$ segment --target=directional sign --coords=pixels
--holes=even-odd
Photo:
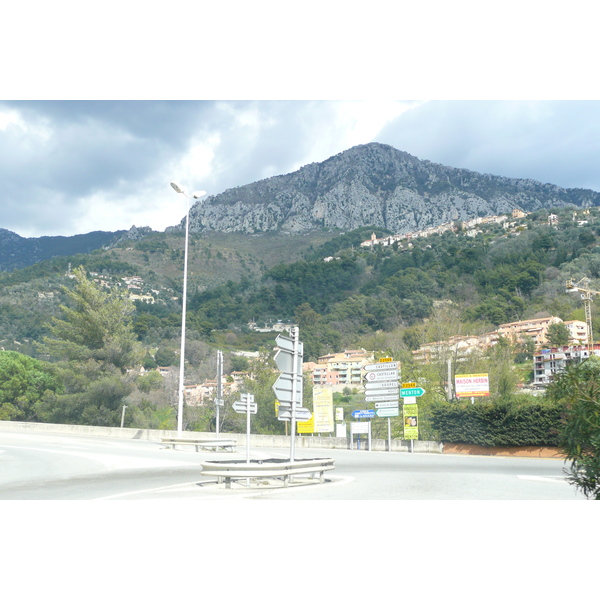
[[[298,421],[307,421],[312,417],[312,413],[308,409],[300,407],[295,410],[295,419]],[[291,410],[285,409],[280,408],[278,414],[278,419],[286,421],[291,420],[292,416]]]
[[[274,358],[276,364],[280,371],[284,373],[293,373],[294,369],[294,341],[291,339],[281,335],[277,336],[276,341],[278,348]],[[302,374],[303,345],[302,342],[297,342],[296,367],[296,374]]]
[[[397,400],[393,401],[376,402],[375,407],[377,409],[394,408],[398,408],[399,406],[399,402],[400,401]]]
[[[378,409],[376,412],[377,417],[392,417],[399,416],[399,408],[397,407],[395,408],[386,408]]]
[[[371,371],[386,370],[395,369],[397,370],[401,364],[398,362],[384,362],[380,363],[367,364],[363,366],[363,369],[368,372]]]
[[[366,410],[361,410],[353,411],[351,415],[355,418],[371,418],[375,416],[375,410],[368,409]]]
[[[397,400],[399,399],[399,395],[397,393],[394,395],[382,395],[380,394],[372,396],[365,395],[365,401],[370,402],[386,401]]]
[[[413,388],[409,388],[401,389],[399,394],[403,397],[415,396],[419,396],[423,395],[426,391],[422,388],[420,387],[417,387]]]
[[[253,402],[249,403],[237,401],[232,404],[232,408],[239,413],[245,413],[249,411],[251,415],[252,414],[257,414],[257,403]]]
[[[391,396],[398,399],[399,390],[392,388],[386,388],[382,390],[365,390],[365,398],[370,399],[374,396]],[[392,398],[388,398],[389,401]]]
[[[382,389],[375,390],[369,389],[364,392],[366,398],[374,396],[394,396],[397,398],[399,395],[399,390],[392,388],[386,388]]]
[[[281,373],[272,387],[277,399],[281,402],[292,402],[292,397],[293,375],[286,373]],[[296,375],[296,396],[295,401],[298,406],[302,404],[302,375]]]
[[[368,390],[395,389],[399,389],[399,384],[397,380],[385,380],[383,381],[369,381],[364,384],[365,389]]]
[[[374,371],[367,372],[364,376],[365,381],[368,382],[387,380],[398,380],[398,371],[394,369],[390,370]]]

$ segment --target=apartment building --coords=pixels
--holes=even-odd
[[[416,362],[428,363],[434,361],[444,360],[451,356],[456,357],[459,361],[475,351],[485,351],[498,342],[501,335],[515,344],[527,336],[532,338],[537,349],[548,344],[547,334],[548,328],[552,323],[563,323],[561,319],[557,317],[548,317],[546,318],[525,320],[500,325],[496,331],[477,336],[454,336],[447,340],[433,342],[421,345],[418,350],[412,351],[413,357]],[[564,322],[569,332],[569,345],[582,345],[588,343],[588,330],[586,322],[572,320]]]
[[[342,388],[345,387],[361,387],[363,375],[362,368],[366,364],[374,361],[374,353],[361,349],[354,350],[345,350],[339,353],[332,353],[318,357],[317,363],[304,363],[303,369],[310,372],[313,384],[316,385],[325,385]]]
[[[532,319],[502,324],[498,327],[497,331],[498,335],[507,338],[513,343],[517,342],[525,336],[531,337],[534,341],[536,349],[548,343],[547,335],[548,327],[554,323],[562,323],[562,319],[558,317],[547,317],[545,318]]]
[[[564,324],[567,328],[569,332],[569,343],[576,345],[580,345],[587,344],[589,340],[588,337],[588,327],[585,322],[574,320],[569,321],[565,321]]]
[[[551,383],[557,374],[565,370],[568,364],[580,362],[590,357],[589,346],[585,345],[570,346],[572,345],[553,348],[543,349],[535,353],[533,358],[534,368],[534,385],[538,387],[544,387]],[[600,344],[594,344],[592,354],[595,356],[600,356]]]

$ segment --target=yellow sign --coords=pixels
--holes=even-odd
[[[404,439],[418,439],[418,404],[405,404],[403,408],[404,428]]]
[[[306,433],[314,433],[315,431],[314,426],[315,422],[314,413],[313,413],[310,419],[306,421],[296,421],[297,429],[297,434]]]
[[[317,389],[313,387],[313,405],[314,433],[326,433],[334,431],[333,400],[332,389],[328,388]]]
[[[392,362],[393,359],[389,357],[385,357],[387,358],[380,358],[379,361],[380,363],[387,362]]]
[[[402,383],[402,388],[406,389],[407,388],[412,388],[416,387],[416,383],[414,382],[405,382],[407,383]]]

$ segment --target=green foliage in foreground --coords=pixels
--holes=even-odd
[[[493,404],[488,403],[466,404],[440,402],[430,408],[432,425],[441,441],[446,442],[472,444],[487,446],[558,446],[562,427],[561,419],[564,411],[564,405],[532,402],[527,404],[504,402]]]
[[[600,359],[593,357],[576,366],[572,366],[557,377],[547,390],[547,396],[552,399],[566,402],[564,425],[560,442],[567,459],[571,461],[567,479],[573,485],[579,488],[587,498],[600,500]]]
[[[26,421],[35,419],[36,408],[45,394],[58,391],[61,387],[60,383],[51,365],[16,352],[10,351],[0,351],[0,420],[13,420]]]

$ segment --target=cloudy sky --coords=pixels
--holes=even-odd
[[[425,0],[412,7],[374,0],[368,6],[328,1],[281,4],[275,1],[195,3],[193,16],[184,0],[171,0],[168,11],[122,0],[107,0],[101,10],[82,12],[76,3],[60,0],[51,5],[37,4],[35,21],[29,18],[32,2],[12,3],[5,18],[16,26],[5,28],[0,45],[4,61],[0,92],[0,227],[27,237],[66,235],[147,225],[159,231],[182,220],[186,201],[168,186],[173,179],[190,191],[205,190],[209,195],[318,162],[358,144],[380,141],[421,158],[453,167],[600,191],[600,103],[597,92],[595,19],[585,18],[587,2],[574,0],[568,5],[530,0],[506,0],[501,7],[462,0],[452,3]]]
[[[169,182],[174,179],[189,191],[204,190],[210,195],[275,175],[291,172],[308,163],[322,161],[357,144],[379,141],[431,162],[509,177],[528,178],[565,187],[600,189],[600,101],[299,101],[0,101],[0,196],[4,209],[0,217],[0,226],[25,237],[84,233],[95,230],[115,230],[147,225],[158,231],[179,222],[185,212],[185,199],[170,188]]]

